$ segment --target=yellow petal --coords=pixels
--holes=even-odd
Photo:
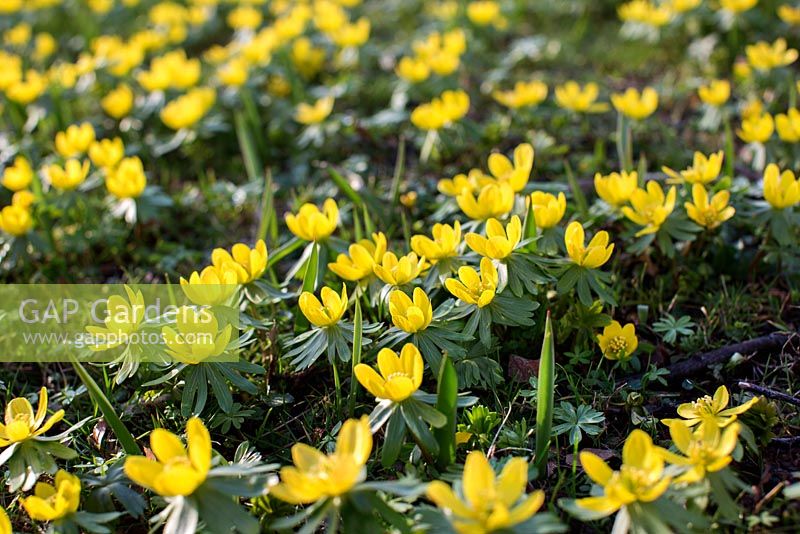
[[[178,457],[186,457],[186,452],[183,445],[178,437],[165,429],[159,428],[152,431],[150,438],[151,448],[158,461],[162,463],[167,463],[172,459]]]

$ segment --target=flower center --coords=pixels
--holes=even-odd
[[[615,336],[609,343],[609,349],[612,353],[617,354],[624,354],[627,349],[627,342],[625,338],[621,336]]]

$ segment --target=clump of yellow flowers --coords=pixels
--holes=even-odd
[[[469,111],[470,101],[469,96],[462,90],[444,91],[440,96],[435,98],[429,102],[420,105],[414,109],[411,115],[411,122],[417,127],[423,130],[435,131],[443,128],[461,120]]]

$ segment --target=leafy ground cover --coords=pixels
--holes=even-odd
[[[151,362],[134,342],[77,349],[69,360],[0,365],[6,415],[0,427],[0,532],[331,532],[794,531],[798,523],[798,295],[799,113],[796,76],[800,6],[770,0],[476,1],[309,0],[303,1],[0,0],[2,123],[0,134],[0,275],[6,284],[127,284],[107,308],[130,311],[145,298],[136,288],[157,283],[194,304],[182,318],[156,326],[165,339],[164,361]],[[132,333],[154,328],[139,321],[107,320],[103,333]],[[217,310],[213,324],[199,322],[199,308]],[[213,341],[194,343],[184,334],[200,332]],[[108,363],[91,362],[90,354],[111,353]]]

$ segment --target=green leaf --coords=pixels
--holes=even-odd
[[[439,451],[437,441],[417,408],[422,403],[409,403],[407,402],[400,405],[400,410],[406,423],[407,428],[412,434],[420,447],[430,456],[437,456]]]
[[[142,455],[142,452],[135,440],[133,436],[118,416],[113,406],[104,393],[86,370],[77,360],[73,358],[72,363],[79,377],[88,390],[93,401],[103,414],[106,421],[109,425],[125,451],[129,455]]]
[[[355,368],[361,362],[363,331],[363,320],[360,299],[356,297],[355,304],[353,326],[353,349],[351,363],[351,381],[348,401],[348,405],[350,417],[353,417],[358,389],[359,384],[355,372]]]
[[[433,431],[439,446],[439,454],[437,464],[441,470],[455,462],[456,452],[455,438],[457,410],[458,382],[456,371],[450,358],[444,357],[439,371],[437,391],[436,409],[447,418],[446,424]]]
[[[539,473],[542,473],[547,459],[547,453],[550,444],[554,405],[555,355],[551,317],[548,309],[546,320],[539,367],[537,402],[536,427],[535,464]]]
[[[402,414],[400,410],[395,410],[390,418],[385,432],[381,458],[382,465],[387,468],[391,466],[397,459],[405,440],[406,432],[406,425]]]

